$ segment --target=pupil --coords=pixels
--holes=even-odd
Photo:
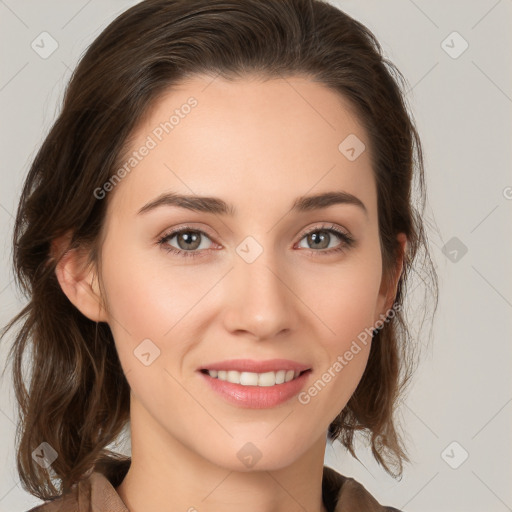
[[[185,244],[190,244],[196,242],[199,237],[197,236],[199,235],[191,232],[186,232],[181,234],[182,239],[184,240]],[[196,248],[196,246],[192,247],[195,248]],[[186,247],[189,248],[191,247]]]
[[[311,234],[310,237],[310,239],[316,244],[324,242],[327,238],[326,233],[322,231],[321,231]],[[326,247],[325,242],[322,247],[323,248],[325,248]],[[317,233],[321,233],[322,234],[317,234]]]

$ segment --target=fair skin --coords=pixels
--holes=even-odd
[[[94,268],[82,269],[75,250],[66,255],[57,269],[58,280],[72,303],[90,319],[109,323],[131,392],[132,465],[117,491],[131,512],[188,510],[261,512],[324,511],[321,487],[326,431],[357,387],[366,365],[371,341],[306,405],[294,398],[274,407],[259,409],[238,407],[211,390],[197,370],[207,363],[236,358],[263,359],[284,358],[309,364],[308,388],[346,351],[361,332],[375,324],[393,304],[401,261],[390,286],[383,278],[378,228],[377,197],[367,135],[343,98],[322,85],[301,77],[264,81],[248,77],[232,82],[198,75],[160,98],[133,136],[131,152],[141,147],[156,127],[193,95],[199,102],[110,193],[101,256],[105,307],[99,306],[102,290],[98,287]],[[164,192],[218,197],[237,208],[235,216],[198,212],[166,205],[139,215],[138,210]],[[156,242],[161,236],[185,225],[203,232],[197,258],[174,255]],[[367,209],[346,203],[301,212],[291,211],[296,197],[342,190],[359,198]],[[366,150],[352,162],[338,150],[339,143],[352,133],[366,144]],[[146,367],[133,353],[144,339],[149,339],[160,349],[160,356]],[[264,251],[250,264],[235,249],[250,235]],[[236,454],[250,441],[262,455],[253,467],[246,467]],[[326,252],[346,244],[340,237],[324,232],[333,225],[354,237],[354,245],[338,252]],[[165,246],[186,251],[191,242],[176,235]],[[312,230],[327,239],[318,249],[306,233]]]

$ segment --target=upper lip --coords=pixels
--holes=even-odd
[[[311,369],[306,365],[291,360],[283,359],[274,359],[261,361],[245,359],[234,359],[232,360],[227,360],[204,365],[200,370],[233,370],[241,372],[245,372],[262,373],[271,371],[288,370],[298,371],[300,372]]]

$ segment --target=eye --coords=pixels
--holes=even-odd
[[[334,224],[328,227],[324,226],[315,228],[305,233],[301,240],[306,240],[306,244],[309,244],[311,248],[320,249],[312,251],[315,253],[319,253],[319,255],[328,255],[350,249],[355,244],[355,240],[347,233],[338,228]],[[333,235],[342,242],[333,248],[329,245],[333,239]]]
[[[185,227],[167,234],[158,240],[158,244],[162,245],[165,250],[174,254],[186,257],[193,257],[202,256],[204,252],[210,250],[207,248],[201,247],[202,238],[209,238],[207,234],[201,230]],[[176,238],[179,247],[177,249],[168,243],[174,238]]]
[[[203,231],[186,226],[166,234],[158,240],[158,244],[162,246],[167,252],[180,256],[187,257],[202,257],[212,249],[208,247],[204,247],[202,243],[205,238],[211,241],[209,235]],[[315,254],[324,255],[328,255],[346,250],[354,246],[355,241],[350,235],[334,225],[317,227],[308,231],[302,236],[301,241],[306,239],[306,243],[310,245],[310,251]],[[333,235],[342,242],[333,248],[330,244],[333,239]],[[177,248],[169,243],[176,237]],[[304,248],[300,243],[299,241],[299,247]]]

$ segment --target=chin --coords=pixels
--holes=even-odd
[[[226,468],[232,471],[244,472],[257,471],[276,471],[287,467],[291,465],[301,457],[303,450],[299,450],[298,447],[307,447],[304,441],[293,440],[289,435],[286,440],[279,436],[275,432],[266,439],[260,437],[244,436],[230,441],[229,445],[222,449],[223,455],[232,453],[235,456],[222,457],[220,460],[216,457],[218,465]],[[276,436],[271,440],[269,437]]]

